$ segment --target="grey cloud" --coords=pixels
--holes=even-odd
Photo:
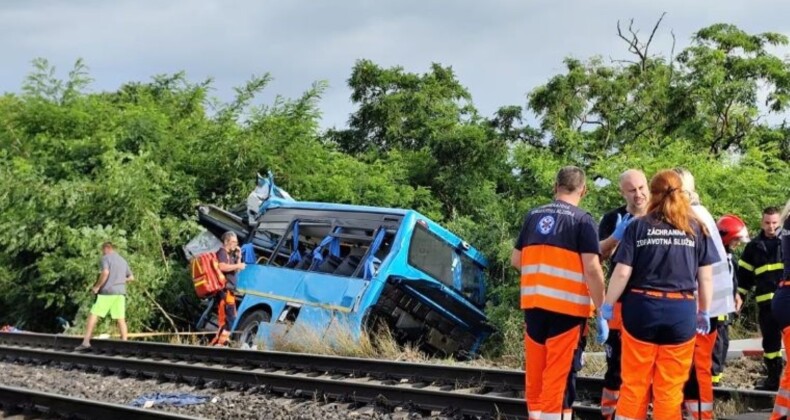
[[[4,65],[0,69],[0,91],[17,91],[35,56],[48,57],[64,74],[77,57],[83,57],[90,66],[95,90],[113,89],[125,81],[150,79],[151,75],[185,70],[195,80],[214,77],[218,97],[230,99],[232,86],[240,85],[252,75],[270,71],[275,79],[261,100],[267,101],[274,95],[297,96],[315,80],[326,80],[331,84],[321,105],[325,126],[343,125],[353,108],[345,82],[356,59],[367,58],[386,66],[401,65],[409,71],[423,72],[433,61],[452,66],[484,114],[491,114],[501,105],[524,103],[526,93],[563,69],[562,58],[571,55],[582,59],[595,55],[620,58],[627,56],[625,44],[615,36],[615,23],[633,18],[644,37],[663,11],[669,12],[655,42],[654,52],[668,54],[671,46],[670,28],[676,33],[679,49],[686,45],[693,31],[715,22],[731,22],[749,31],[775,31],[790,34],[790,24],[786,19],[790,5],[782,1],[704,1],[672,0],[650,3],[620,0],[616,1],[419,1],[414,0],[391,2],[353,0],[340,2],[318,1],[126,1],[106,2],[0,2],[0,48],[4,53]]]

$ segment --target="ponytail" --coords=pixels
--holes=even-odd
[[[651,180],[650,187],[651,197],[647,212],[657,219],[665,222],[693,237],[697,236],[692,223],[700,227],[704,235],[708,234],[703,224],[699,222],[692,211],[690,195],[684,191],[681,177],[673,170],[664,170],[657,173]]]

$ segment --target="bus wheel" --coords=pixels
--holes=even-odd
[[[271,317],[268,312],[261,310],[256,310],[245,316],[239,324],[237,330],[239,334],[239,339],[241,347],[255,348],[256,339],[259,329],[259,325],[262,323],[267,323],[270,321]]]

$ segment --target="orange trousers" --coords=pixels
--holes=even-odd
[[[660,345],[638,340],[632,336],[623,327],[622,332],[622,384],[616,410],[615,420],[646,420],[652,385],[653,420],[678,420],[682,419],[681,408],[683,400],[683,386],[688,378],[694,353],[694,338],[682,344]]]
[[[581,327],[573,327],[559,334],[546,338],[543,344],[530,337],[529,333],[525,334],[525,396],[530,420],[548,419],[555,420],[572,420],[572,408],[566,404],[570,373],[573,368],[574,358],[578,348],[583,331]]]
[[[220,346],[226,344],[230,338],[230,332],[234,322],[235,322],[237,312],[235,294],[231,291],[227,290],[223,290],[218,293],[218,328],[217,333],[210,343],[212,345],[216,345]]]
[[[693,419],[700,419],[713,420],[714,401],[712,377],[712,361],[714,348],[718,334],[716,329],[712,328],[710,333],[706,334],[697,334],[695,340],[693,360],[689,380],[686,385],[684,405],[686,412],[690,414]]]
[[[790,414],[790,363],[787,363],[784,368],[784,371],[782,375],[773,410],[770,420],[786,420]],[[785,327],[782,331],[782,339],[785,349],[790,349],[790,327]]]

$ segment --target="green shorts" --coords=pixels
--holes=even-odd
[[[125,295],[98,295],[95,303],[91,309],[90,313],[100,318],[106,317],[109,312],[112,319],[125,319]]]

